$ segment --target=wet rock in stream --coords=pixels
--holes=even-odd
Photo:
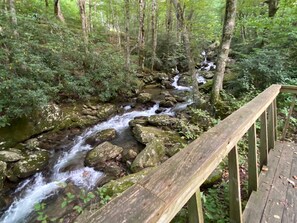
[[[119,160],[120,160],[122,156],[123,148],[120,147],[112,144],[109,142],[104,142],[88,152],[85,159],[85,165],[91,167],[93,167],[97,170],[99,170],[107,174],[116,178],[117,178],[121,175],[124,170],[119,164]]]
[[[105,141],[109,141],[115,139],[117,135],[116,130],[111,128],[112,129],[107,129],[99,132],[94,135],[87,138],[85,142],[90,145],[95,146]]]

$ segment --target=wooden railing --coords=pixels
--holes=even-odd
[[[260,168],[267,163],[269,149],[273,149],[276,138],[276,98],[280,91],[297,93],[297,87],[276,85],[272,85],[247,104],[236,111],[207,132],[202,135],[177,154],[169,159],[142,180],[133,186],[99,210],[92,212],[85,220],[85,222],[92,223],[98,222],[127,223],[158,222],[162,223],[171,221],[172,219],[187,202],[188,204],[190,222],[203,222],[203,217],[202,204],[200,196],[200,187],[207,178],[227,155],[228,156],[229,174],[229,178],[230,222],[241,223],[242,219],[238,157],[237,144],[247,131],[249,148],[248,157],[248,189],[249,193],[258,188],[257,142],[255,121],[260,118],[261,124],[259,153],[260,155]]]

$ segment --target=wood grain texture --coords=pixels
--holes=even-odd
[[[248,131],[248,144],[249,148],[248,153],[248,194],[251,195],[252,191],[257,191],[258,185],[258,178],[257,151],[257,146],[256,131],[256,127],[255,122]]]
[[[179,210],[184,206],[205,180],[226,156],[253,124],[274,100],[279,93],[281,85],[272,85],[247,104],[229,116],[207,132],[202,135],[184,149],[169,159],[149,174],[136,185],[132,187],[115,200],[106,205],[103,209],[86,218],[83,222],[103,222],[107,219],[116,219],[111,222],[162,222],[160,223],[170,222]],[[144,210],[144,204],[149,205]]]
[[[241,198],[240,187],[240,186],[239,164],[237,146],[235,146],[230,152],[228,155],[228,159],[229,177],[229,194],[230,214],[230,222],[233,223],[243,223],[242,216]]]
[[[297,145],[286,142],[277,142],[274,150],[269,153],[269,158],[268,171],[261,172],[259,188],[257,192],[253,192],[248,202],[243,215],[244,222],[251,223],[270,223],[283,222],[287,223],[292,222],[297,222],[297,204],[297,190],[292,185],[288,183],[288,179],[294,181],[293,177],[292,177],[297,170]]]
[[[268,112],[264,111],[260,118],[261,122],[260,139],[260,168],[261,170],[264,165],[267,165],[268,161],[268,140],[267,119],[267,113]]]
[[[297,86],[283,85],[282,86],[280,91],[283,93],[293,93],[297,94]]]
[[[275,115],[273,103],[271,103],[268,108],[268,150],[270,150],[274,148],[275,144],[275,134],[274,113]]]
[[[203,211],[202,207],[202,203],[200,189],[190,198],[190,199],[188,202],[189,221],[189,223],[204,223]]]

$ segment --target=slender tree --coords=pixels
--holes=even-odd
[[[270,17],[274,17],[279,7],[278,8],[279,2],[279,0],[268,0],[264,2],[268,4],[268,10],[269,8],[268,12],[268,16]]]
[[[145,10],[146,4],[145,0],[139,0],[139,27],[138,42],[138,46],[139,52],[138,50],[139,56],[139,66],[140,66],[143,71],[144,69],[144,64],[145,54],[144,56],[145,50],[144,52],[145,46]]]
[[[45,0],[45,5],[48,9],[49,5],[49,4],[48,0]]]
[[[59,20],[64,23],[65,21],[64,17],[62,13],[60,5],[60,1],[58,0],[54,0],[54,12],[58,20]]]
[[[130,2],[129,0],[125,0],[125,32],[126,38],[125,55],[125,63],[127,71],[131,70],[130,69]]]
[[[220,46],[220,50],[218,55],[217,64],[217,69],[214,78],[212,89],[212,94],[211,98],[212,104],[214,104],[218,101],[219,97],[219,94],[223,87],[223,81],[225,72],[226,62],[227,61],[230,48],[231,41],[233,34],[235,25],[236,11],[237,0],[226,0],[225,16],[222,35],[222,38]]]
[[[190,44],[190,39],[187,24],[188,21],[186,21],[185,14],[184,9],[185,11],[185,5],[181,6],[179,0],[173,0],[174,8],[175,6],[177,20],[179,28],[182,34],[183,40],[184,45],[187,56],[189,73],[190,73],[192,77],[193,95],[194,102],[196,105],[199,104],[199,92],[198,83],[196,75],[195,65],[192,54]]]
[[[89,42],[88,41],[88,25],[86,11],[86,0],[78,0],[79,10],[80,11],[81,23],[82,30],[85,43]]]
[[[156,0],[152,0],[152,15],[151,19],[152,37],[152,55],[151,66],[151,70],[155,69],[154,68],[154,65],[156,57],[157,39],[157,15],[156,17],[157,9],[157,2]]]
[[[10,13],[11,23],[14,28],[14,34],[17,38],[18,37],[17,24],[17,17],[15,8],[15,4],[14,0],[9,0],[9,9]]]

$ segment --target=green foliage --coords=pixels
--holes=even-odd
[[[228,184],[224,182],[222,184],[218,185],[217,185],[212,188],[207,189],[206,191],[202,193],[202,198],[204,210],[205,220],[206,223],[225,223],[229,222],[229,214],[228,188]]]
[[[107,204],[111,199],[112,198],[108,195],[107,194],[107,189],[103,187],[99,188],[98,188],[96,192],[100,198],[100,204],[103,205]]]
[[[80,34],[77,34],[62,24],[58,24],[54,21],[49,20],[41,13],[37,19],[30,14],[26,15],[19,14],[18,19],[18,31],[19,35],[15,37],[14,30],[10,25],[9,20],[3,15],[0,16],[1,23],[0,42],[0,96],[0,127],[7,125],[14,119],[21,117],[30,115],[33,111],[40,110],[45,105],[51,101],[85,100],[93,96],[97,96],[103,101],[111,100],[119,95],[129,95],[132,89],[136,87],[135,76],[133,72],[128,75],[124,69],[124,61],[122,53],[106,42],[97,42],[97,39],[90,38],[90,42],[87,51]]]

